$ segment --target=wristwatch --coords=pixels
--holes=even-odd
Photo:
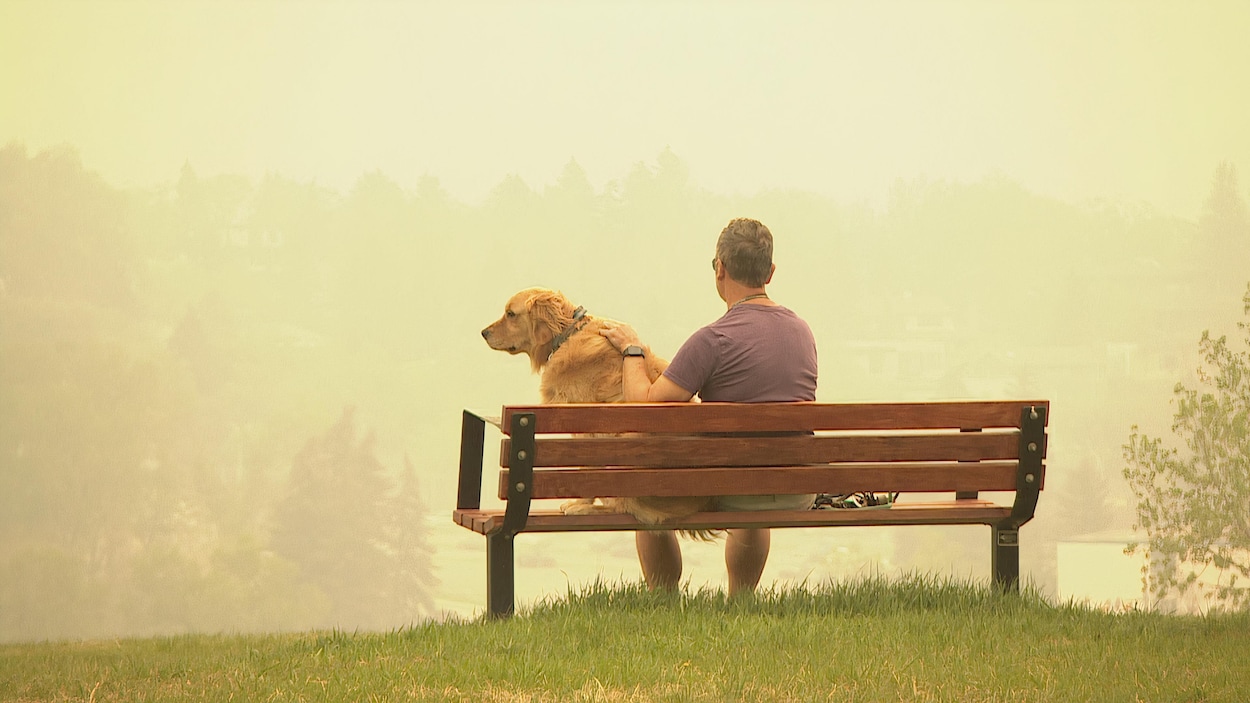
[[[637,345],[629,345],[622,351],[623,357],[644,357],[645,353],[642,347]]]

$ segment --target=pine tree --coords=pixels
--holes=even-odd
[[[432,595],[440,583],[434,572],[433,560],[434,550],[427,537],[425,525],[426,511],[415,470],[410,460],[405,455],[404,466],[389,514],[387,538],[394,562],[391,594],[389,599],[398,608],[394,615],[404,623],[413,622],[423,617],[435,616],[437,609]]]
[[[1250,217],[1245,199],[1241,196],[1237,168],[1229,162],[1222,162],[1217,168],[1213,177],[1212,185],[1199,220],[1200,244],[1196,251],[1202,258],[1200,268],[1208,293],[1214,300],[1223,301],[1236,292],[1244,282],[1244,277],[1250,268]]]
[[[277,553],[300,566],[303,580],[321,590],[333,603],[329,621],[314,625],[328,627],[357,627],[375,629],[395,626],[388,586],[396,565],[388,541],[386,517],[394,484],[375,455],[373,437],[358,440],[354,409],[346,408],[338,421],[325,433],[309,440],[294,459],[286,495],[276,507],[273,545]]]

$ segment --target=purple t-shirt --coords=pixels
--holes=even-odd
[[[781,306],[740,304],[732,308],[716,321],[700,329],[683,344],[664,373],[674,383],[710,402],[781,402],[814,400],[817,383],[817,355],[815,341],[809,326],[791,310]]]

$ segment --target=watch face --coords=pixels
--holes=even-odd
[[[626,347],[623,353],[626,356],[644,356],[644,350],[639,346],[635,345],[631,345]]]

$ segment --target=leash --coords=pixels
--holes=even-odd
[[[557,349],[570,337],[582,328],[585,324],[584,319],[586,312],[583,306],[578,306],[573,313],[573,322],[554,338],[552,342],[552,348],[550,354],[554,354]]]

